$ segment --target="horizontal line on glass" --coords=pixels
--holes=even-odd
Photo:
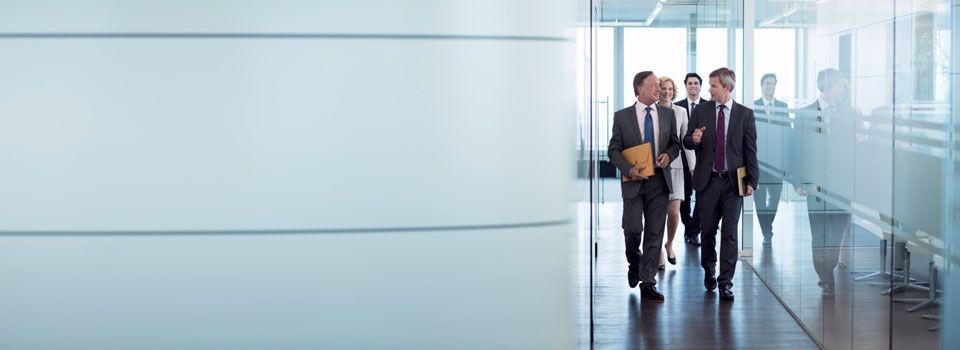
[[[344,39],[359,40],[364,39],[387,40],[468,40],[491,41],[533,41],[566,42],[573,40],[564,37],[542,36],[484,35],[406,34],[377,34],[345,33],[341,34],[331,33],[159,33],[73,33],[57,32],[41,33],[0,33],[0,39],[127,39],[131,38],[144,39],[334,39]]]
[[[212,230],[122,230],[112,231],[104,230],[100,231],[84,230],[0,230],[0,236],[189,236],[212,235],[306,235],[329,234],[378,233],[428,232],[435,231],[465,231],[534,228],[544,227],[561,226],[569,224],[569,220],[505,224],[475,225],[431,226],[415,227],[353,228],[307,229],[288,229]]]

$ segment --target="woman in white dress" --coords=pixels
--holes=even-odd
[[[681,157],[677,157],[670,165],[671,169],[671,175],[672,191],[669,197],[667,224],[667,239],[664,244],[665,252],[661,254],[660,269],[665,269],[665,259],[675,266],[676,257],[673,247],[673,243],[680,219],[679,212],[681,202],[684,198],[684,179],[682,161]],[[672,101],[675,97],[676,85],[670,77],[660,76],[661,91],[659,102],[660,106],[674,109],[676,127],[678,137],[682,139],[687,131],[688,118],[687,111],[684,107],[674,105]],[[693,170],[693,165],[697,163],[694,151],[683,149],[687,158],[691,174]]]

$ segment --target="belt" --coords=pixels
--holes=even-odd
[[[711,176],[714,177],[721,178],[725,178],[729,176],[729,173],[727,172],[711,172]]]

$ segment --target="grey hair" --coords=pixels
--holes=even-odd
[[[841,80],[845,79],[844,74],[838,70],[833,68],[827,68],[822,70],[818,73],[817,80],[817,86],[819,91],[822,92],[837,85]]]
[[[722,86],[729,89],[729,92],[733,90],[735,86],[736,79],[734,71],[729,69],[725,67],[722,67],[717,69],[710,73],[709,78],[717,77]]]

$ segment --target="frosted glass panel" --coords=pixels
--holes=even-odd
[[[213,0],[199,1],[179,0],[157,1],[93,0],[27,1],[2,0],[0,4],[0,33],[24,33],[87,33],[91,32],[124,33],[176,32],[181,33],[309,33],[336,34],[388,34],[491,35],[563,37],[557,28],[571,28],[576,1],[567,0],[546,2],[497,0],[482,1],[415,0],[316,1],[302,0],[259,1],[253,0]]]
[[[6,169],[0,192],[5,199],[0,207],[7,215],[0,228],[7,230],[44,229],[96,230],[101,229],[217,229],[382,227],[536,222],[564,220],[571,191],[556,191],[572,180],[571,154],[555,146],[571,143],[573,98],[564,72],[572,45],[565,42],[314,40],[224,40],[50,39],[0,41],[0,74],[10,83],[0,85],[0,158]],[[544,205],[503,206],[497,203],[527,203],[533,201]]]
[[[189,1],[137,2],[106,0],[25,2],[0,0],[0,150],[2,169],[0,213],[0,349],[176,349],[567,348],[572,344],[567,255],[570,207],[574,192],[574,2],[450,1]]]
[[[442,231],[427,233],[165,237],[0,237],[0,277],[4,282],[0,294],[0,348],[7,349],[305,349],[433,348],[438,349],[565,348],[572,338],[567,288],[565,226],[514,230]],[[477,252],[498,252],[488,259],[463,252],[464,245]]]

